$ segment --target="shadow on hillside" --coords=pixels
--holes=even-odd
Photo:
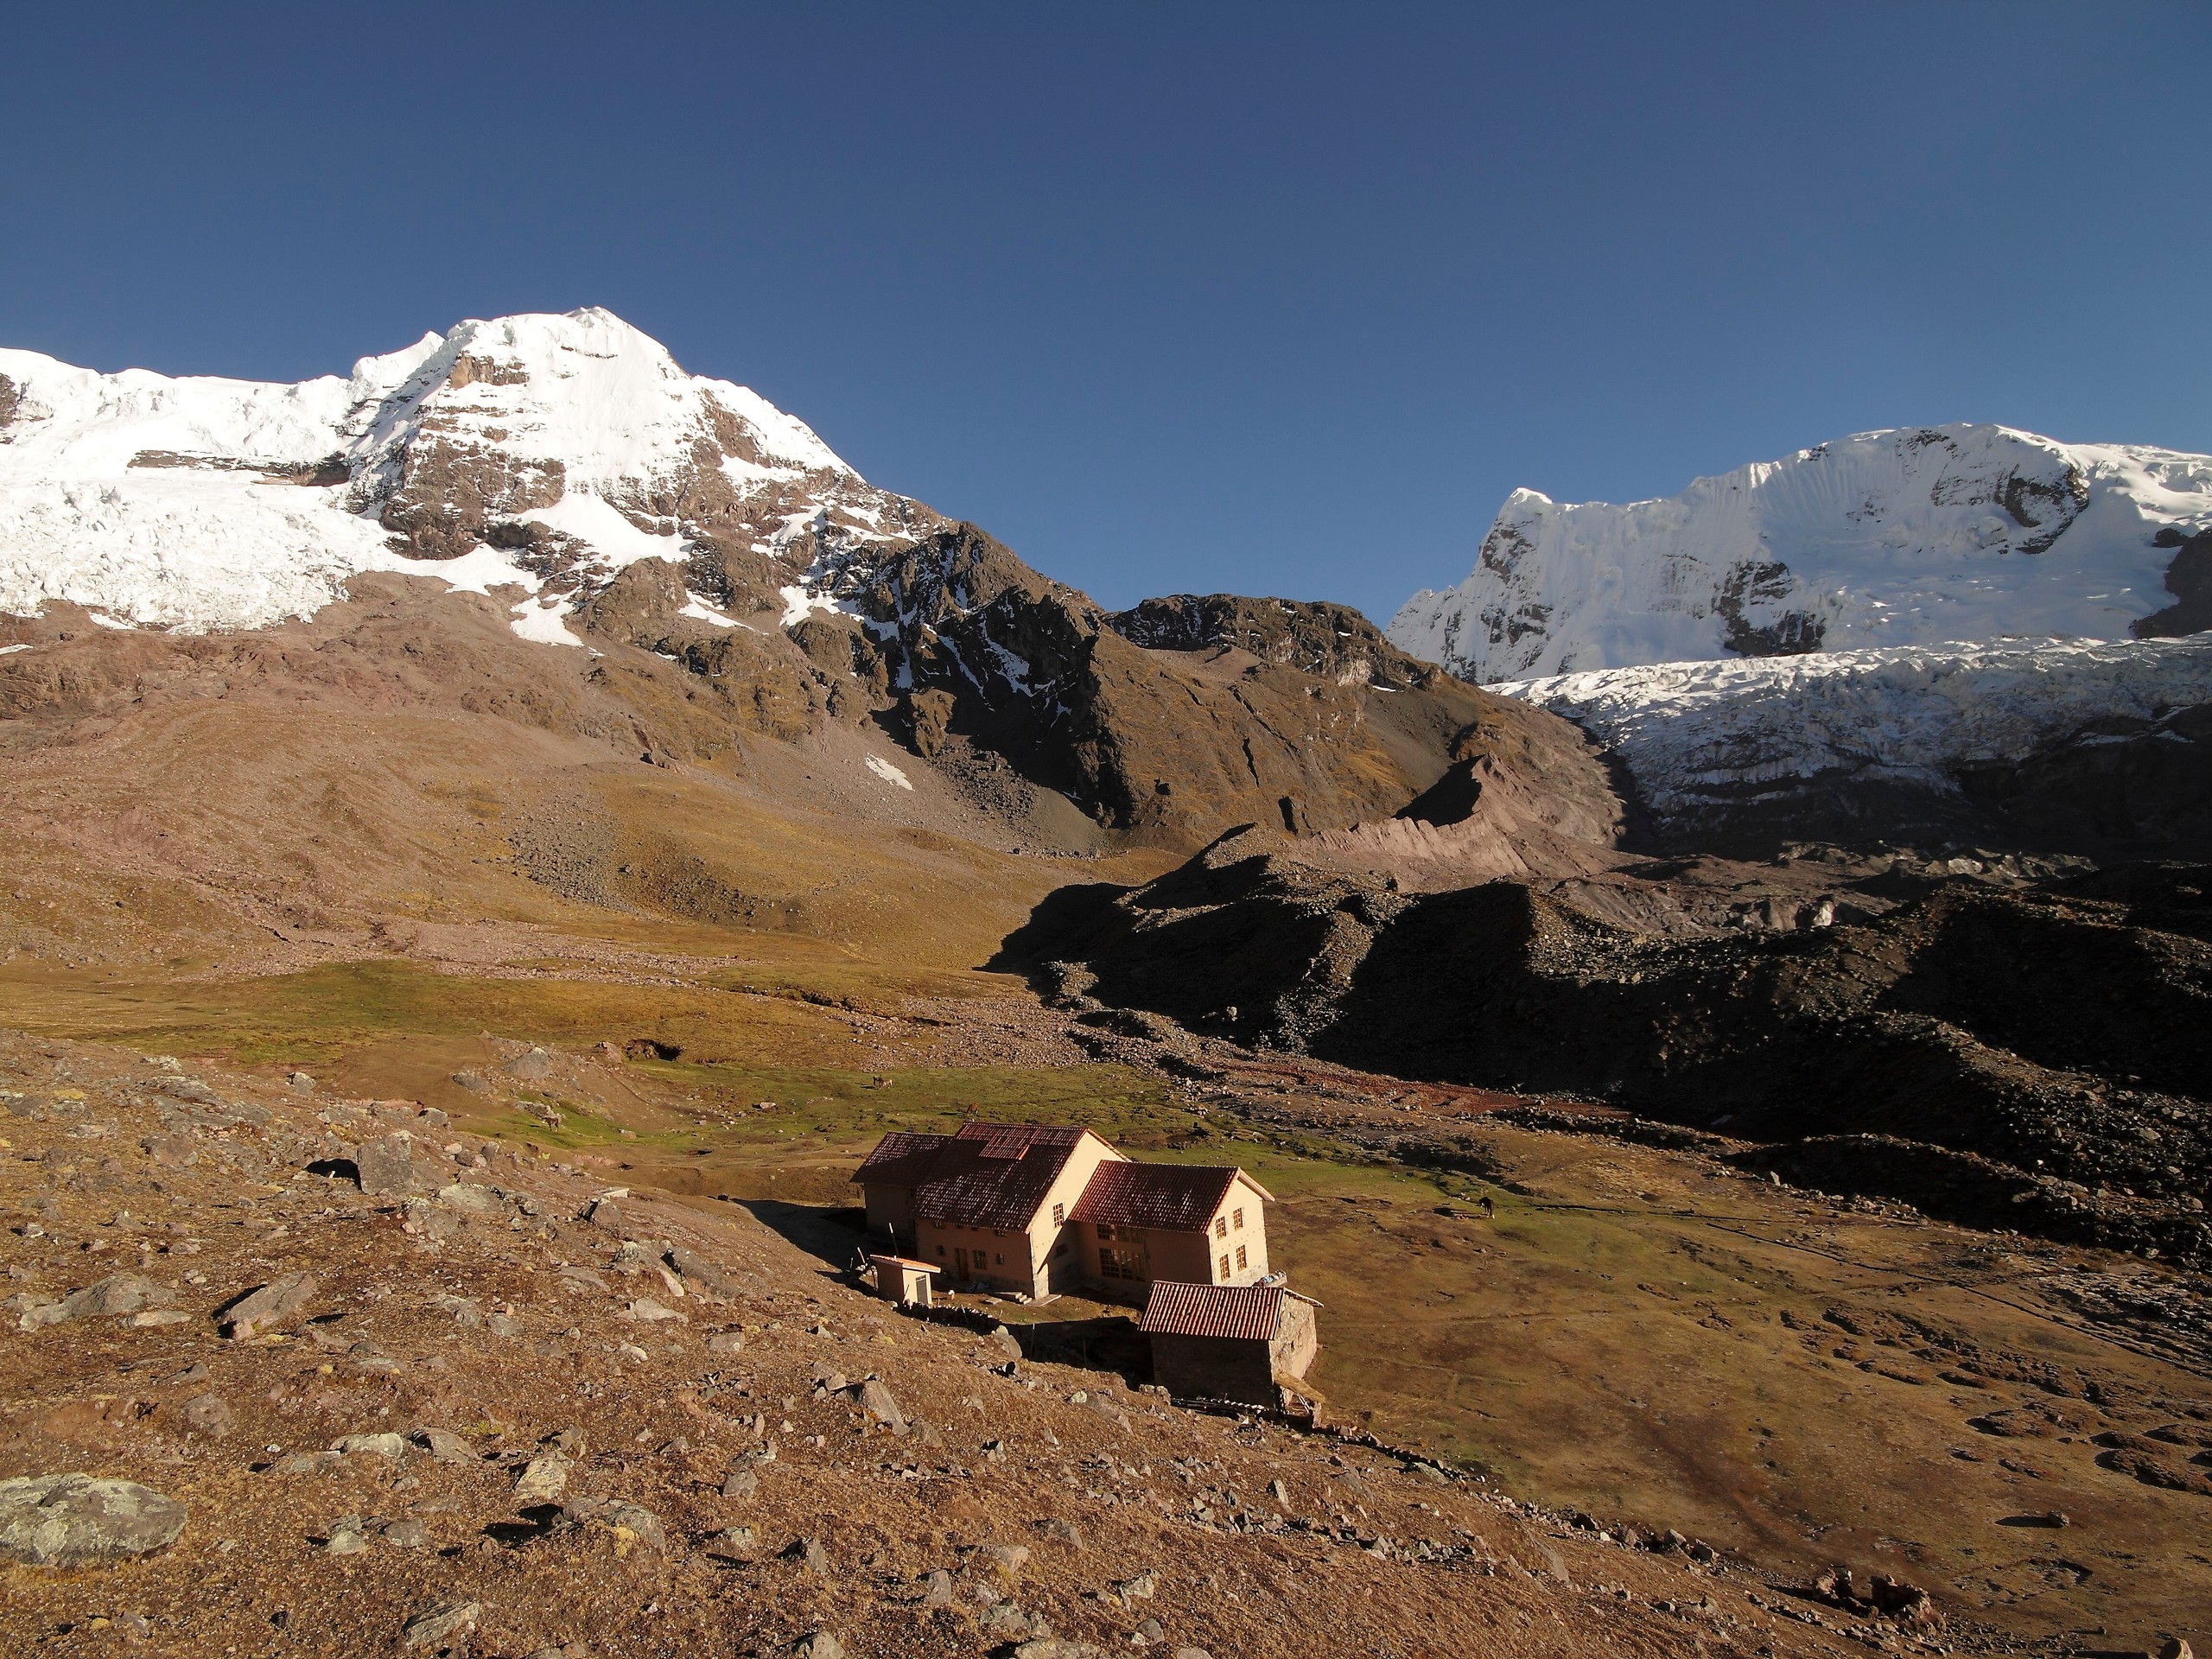
[[[1086,1369],[1116,1373],[1133,1389],[1153,1381],[1150,1343],[1131,1319],[1109,1315],[1069,1320],[1046,1319],[1008,1326],[1027,1360],[1065,1363]]]
[[[758,1220],[798,1248],[823,1262],[828,1275],[842,1277],[854,1266],[863,1252],[865,1225],[863,1211],[857,1207],[834,1207],[805,1205],[772,1198],[748,1198],[739,1201]]]
[[[1002,940],[999,949],[983,966],[985,971],[1023,974],[1030,979],[1033,988],[1047,994],[1058,988],[1041,964],[1077,947],[1113,915],[1114,901],[1132,889],[1113,882],[1074,883],[1052,890],[1033,907],[1027,919]]]

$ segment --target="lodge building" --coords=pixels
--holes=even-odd
[[[1082,1287],[1141,1301],[1155,1281],[1249,1287],[1269,1276],[1264,1211],[1273,1196],[1239,1167],[1135,1163],[1088,1128],[970,1122],[951,1135],[888,1133],[850,1178],[863,1192],[871,1249],[938,1268],[947,1288],[981,1287],[1041,1298]]]

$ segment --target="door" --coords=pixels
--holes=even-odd
[[[971,1278],[969,1249],[957,1246],[954,1253],[956,1277],[958,1281],[966,1282]]]

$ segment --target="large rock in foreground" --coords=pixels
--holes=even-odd
[[[0,1559],[38,1565],[67,1566],[142,1555],[166,1547],[181,1533],[187,1517],[186,1505],[134,1482],[73,1473],[0,1480]]]

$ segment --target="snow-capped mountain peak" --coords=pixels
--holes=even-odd
[[[196,628],[261,626],[327,605],[356,570],[412,570],[480,591],[505,571],[521,588],[580,594],[641,556],[686,559],[705,547],[725,564],[770,558],[794,565],[780,581],[800,581],[824,545],[889,541],[938,521],[926,508],[871,487],[809,428],[741,385],[688,375],[659,343],[602,308],[467,321],[394,353],[361,358],[350,373],[288,385],[81,370],[35,353],[0,350],[0,610],[30,613],[53,599],[83,604],[121,621]],[[567,637],[532,607],[530,637]]]
[[[1387,630],[1393,643],[1476,680],[1495,681],[1649,664],[2033,635],[2126,639],[2172,603],[2167,582],[2183,538],[2212,524],[2212,458],[2135,446],[2071,445],[2001,426],[1960,424],[1865,433],[1694,482],[1680,495],[1628,504],[1560,505],[1531,490],[1516,490],[1491,525],[1471,575],[1456,587],[1414,594]]]

